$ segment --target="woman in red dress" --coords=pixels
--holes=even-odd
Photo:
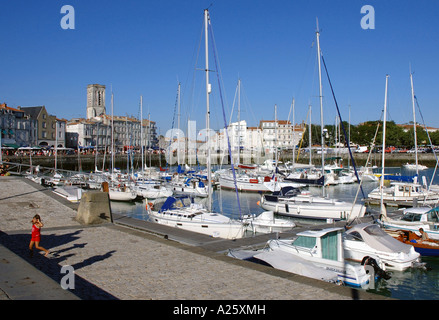
[[[40,228],[44,226],[39,215],[38,214],[33,217],[32,221],[32,233],[31,240],[29,246],[29,248],[31,256],[33,255],[33,246],[35,243],[35,248],[39,250],[45,251],[46,258],[50,251],[44,248],[39,245],[41,238]]]

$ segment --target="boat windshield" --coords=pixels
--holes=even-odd
[[[363,241],[362,237],[361,236],[357,231],[355,231],[345,234],[345,239],[348,240],[359,241]]]
[[[437,207],[431,210],[427,213],[427,221],[432,222],[439,222],[438,215],[438,213],[439,207]]]
[[[373,236],[384,236],[387,234],[377,225],[371,225],[364,228],[364,230],[365,232]]]
[[[401,218],[401,220],[406,221],[412,222],[415,221],[420,221],[421,219],[421,214],[420,214],[413,212],[407,211]]]
[[[299,236],[293,241],[292,245],[297,246],[303,247],[311,249],[316,245],[316,239],[315,237]]]

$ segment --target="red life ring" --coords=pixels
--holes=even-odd
[[[147,210],[150,209],[152,210],[153,208],[153,203],[149,202],[146,204],[146,208]]]

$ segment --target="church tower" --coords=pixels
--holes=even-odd
[[[99,116],[106,113],[105,104],[105,86],[97,84],[91,84],[87,86],[87,119]]]

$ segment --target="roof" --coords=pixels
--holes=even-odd
[[[308,230],[301,232],[297,233],[298,236],[319,237],[321,237],[328,233],[336,231],[338,232],[342,232],[343,230],[343,228],[326,228],[324,229],[314,229]]]
[[[35,107],[21,107],[21,111],[22,109],[25,113],[30,115],[32,119],[37,119],[43,108],[45,109],[45,106],[37,106]]]
[[[24,111],[19,109],[11,108],[13,107],[8,107],[6,103],[2,103],[4,104],[0,104],[0,109],[4,109],[13,111],[17,112],[21,112],[24,113]]]

